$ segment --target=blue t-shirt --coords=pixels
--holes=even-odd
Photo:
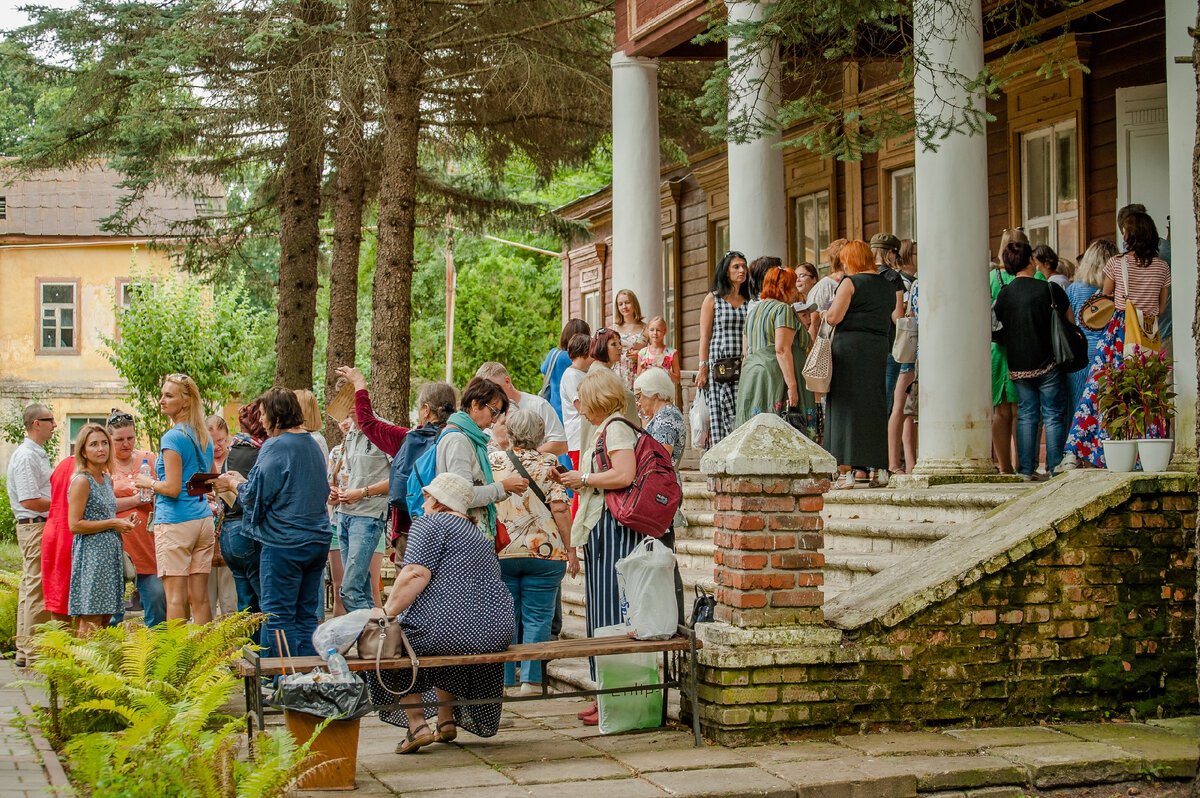
[[[178,454],[182,462],[182,477],[180,494],[175,499],[157,494],[155,502],[155,523],[174,524],[211,517],[212,512],[205,496],[188,496],[186,487],[188,480],[197,472],[212,472],[213,450],[211,439],[204,450],[200,450],[197,435],[188,423],[179,423],[161,438],[161,451],[171,450]],[[165,464],[161,453],[156,464],[156,479],[165,480]]]
[[[243,509],[243,530],[250,537],[266,545],[284,547],[323,542],[328,545],[330,541],[329,522],[326,505],[330,491],[324,457],[316,441],[306,433],[284,433],[265,442],[239,494]]]
[[[571,364],[571,360],[567,353],[555,347],[549,351],[540,367],[540,373],[549,375],[550,394],[548,400],[551,406],[562,420],[563,416],[561,405],[560,385],[562,377],[566,370]]]

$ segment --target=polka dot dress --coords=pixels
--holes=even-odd
[[[506,651],[514,635],[514,612],[511,594],[502,582],[493,542],[479,533],[473,522],[447,512],[417,518],[410,529],[404,564],[422,565],[431,572],[431,580],[399,619],[417,656],[452,655]],[[503,688],[503,664],[482,664],[439,668],[420,668],[413,692],[420,692],[427,701],[435,701],[433,689],[437,687],[461,699],[500,698]],[[496,735],[502,703],[455,707],[455,720],[459,727],[482,738]],[[391,706],[400,698],[386,691],[384,685],[397,692],[408,687],[411,671],[383,671],[383,684],[373,672],[368,679],[372,702],[377,706]],[[407,713],[399,710],[380,710],[381,720],[400,727],[408,727]],[[427,709],[426,717],[433,717],[437,710]]]
[[[96,533],[73,536],[68,611],[71,616],[116,614],[124,607],[124,581],[123,544],[120,534],[113,529]],[[92,521],[116,520],[116,500],[111,482],[106,475],[99,484],[91,475],[83,473],[89,484],[89,496],[82,519]]]

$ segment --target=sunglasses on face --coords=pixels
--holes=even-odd
[[[492,418],[495,419],[503,412],[502,409],[495,407],[489,404],[484,405],[491,411]]]

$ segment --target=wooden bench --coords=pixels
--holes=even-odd
[[[560,640],[542,643],[513,645],[501,653],[419,657],[419,669],[475,664],[539,661],[544,664],[556,660],[631,653],[662,653],[663,677],[660,683],[630,687],[549,693],[543,681],[542,694],[502,696],[494,698],[423,703],[427,707],[512,702],[636,692],[657,689],[663,692],[663,722],[666,722],[668,690],[675,689],[688,696],[692,705],[692,724],[696,747],[702,745],[699,723],[696,652],[701,646],[692,629],[680,625],[675,636],[667,640],[637,640],[624,636]],[[248,647],[234,666],[237,675],[244,679],[249,734],[253,736],[255,720],[262,730],[265,711],[260,686],[262,677],[277,676],[285,674],[285,661],[281,658],[263,658]],[[287,658],[287,671],[308,672],[325,663],[319,656]],[[380,661],[382,670],[410,669],[410,660],[406,657]],[[374,660],[346,659],[351,671],[373,671],[377,665]],[[375,709],[396,709],[395,704]],[[686,652],[686,661],[681,655]]]

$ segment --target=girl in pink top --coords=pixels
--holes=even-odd
[[[680,384],[680,366],[677,349],[665,347],[665,339],[667,332],[667,326],[664,318],[660,316],[654,316],[646,324],[646,331],[649,343],[638,354],[638,365],[637,370],[639,374],[647,368],[652,367],[660,367],[667,371],[676,384]]]

